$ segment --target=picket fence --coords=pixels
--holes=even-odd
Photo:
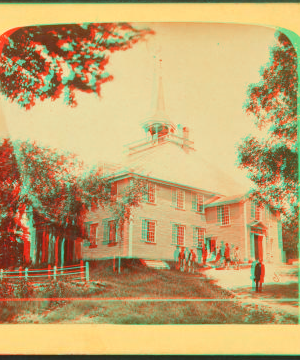
[[[7,271],[7,270],[0,269],[0,281],[7,279],[12,280],[25,279],[25,281],[35,282],[40,281],[47,280],[63,280],[66,276],[68,280],[79,280],[87,282],[89,281],[89,263],[87,262],[80,261],[80,264],[67,266],[65,267],[60,267],[48,265],[48,268],[42,269],[31,269],[25,268],[24,270],[21,266],[18,270]]]

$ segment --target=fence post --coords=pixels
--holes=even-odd
[[[52,265],[48,264],[48,279],[51,279],[51,266]]]
[[[28,278],[28,268],[25,268],[25,279],[27,282]]]
[[[22,266],[20,266],[19,269],[19,277],[21,280],[22,276]]]
[[[56,272],[57,268],[55,264],[54,269],[54,280],[56,280]]]
[[[89,263],[87,262],[85,262],[86,276],[86,282],[89,282]]]
[[[80,267],[81,276],[81,280],[84,281],[84,265],[83,260],[80,261],[80,265],[81,269]]]
[[[0,279],[2,282],[3,276],[3,269],[1,269],[0,274]]]

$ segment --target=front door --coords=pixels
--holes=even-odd
[[[256,260],[263,259],[263,246],[262,244],[263,236],[261,235],[254,234],[255,253],[255,258]]]

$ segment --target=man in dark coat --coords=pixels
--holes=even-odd
[[[256,292],[262,292],[262,284],[264,281],[265,271],[265,267],[263,263],[262,264],[262,259],[260,259],[255,266],[254,274],[254,278],[256,286]]]

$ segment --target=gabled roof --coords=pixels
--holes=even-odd
[[[210,199],[204,204],[205,206],[205,208],[210,208],[212,207],[224,205],[236,203],[246,200],[248,197],[248,193],[246,193],[244,194],[237,195],[225,197],[224,195],[223,197],[215,196],[215,197]]]
[[[167,185],[171,187],[181,188],[186,190],[190,190],[196,192],[204,193],[212,195],[218,194],[216,192],[212,192],[198,187],[192,186],[191,186],[177,182],[170,181],[154,177],[153,176],[140,174],[133,171],[128,171],[124,170],[117,173],[113,173],[104,177],[108,180],[111,181],[116,181],[132,177],[148,180],[162,184]],[[218,195],[219,198],[222,195]]]
[[[252,227],[265,228],[266,230],[267,226],[261,221],[259,220],[255,220],[250,223],[248,225]]]

